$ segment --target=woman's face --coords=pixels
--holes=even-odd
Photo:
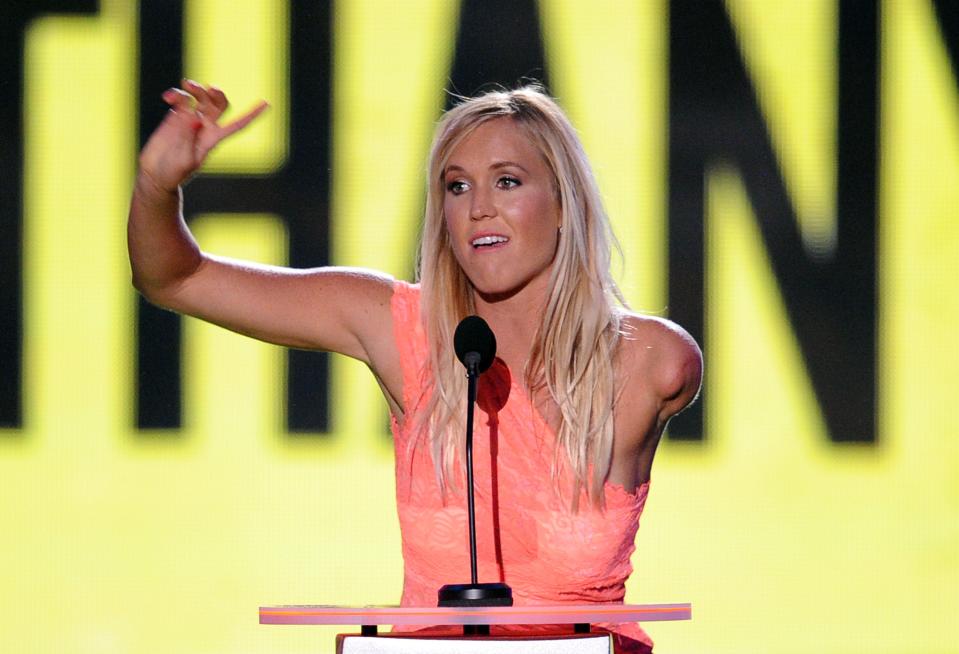
[[[514,295],[526,288],[546,295],[550,270],[556,253],[561,214],[550,170],[539,152],[512,119],[504,117],[490,120],[478,127],[453,150],[444,171],[444,214],[454,253],[462,269],[480,294],[490,300]]]

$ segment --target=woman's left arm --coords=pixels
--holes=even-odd
[[[618,361],[620,390],[615,428],[618,435],[614,442],[614,467],[618,469],[616,476],[626,481],[634,475],[636,483],[649,480],[653,461],[658,444],[669,420],[688,406],[697,398],[701,385],[703,369],[702,354],[694,339],[684,330],[676,324],[664,319],[633,314],[625,317]]]
[[[651,367],[654,392],[659,402],[658,423],[664,426],[669,419],[680,412],[695,401],[701,389],[703,370],[703,359],[701,350],[693,338],[681,327],[669,321],[656,319],[657,324],[655,340],[656,344]]]

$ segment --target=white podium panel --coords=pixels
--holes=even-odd
[[[612,640],[610,634],[585,634],[566,637],[530,637],[516,638],[487,636],[480,638],[449,637],[445,638],[376,636],[342,636],[338,638],[337,654],[612,654]]]

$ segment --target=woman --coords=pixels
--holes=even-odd
[[[163,96],[172,109],[143,149],[130,213],[129,244],[135,286],[152,302],[272,343],[338,352],[365,362],[377,378],[392,412],[396,451],[397,499],[403,538],[405,569],[403,605],[435,604],[438,587],[463,579],[468,568],[462,470],[465,380],[452,348],[452,330],[466,314],[480,315],[497,336],[497,363],[481,379],[477,420],[477,531],[480,581],[503,580],[513,588],[515,604],[541,604],[621,601],[655,450],[667,421],[696,398],[703,365],[698,347],[684,331],[665,320],[633,314],[620,307],[620,294],[608,273],[611,235],[590,167],[575,132],[557,105],[534,87],[489,94],[463,102],[443,117],[431,153],[418,286],[374,272],[331,268],[298,271],[229,260],[200,252],[180,214],[179,186],[198,169],[212,147],[253,120],[265,107],[264,103],[228,126],[217,123],[228,102],[221,91],[186,81],[185,90],[170,90]],[[613,626],[619,651],[648,651],[653,643],[637,625]]]

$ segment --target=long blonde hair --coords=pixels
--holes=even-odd
[[[621,308],[626,303],[609,273],[611,248],[615,243],[590,164],[574,129],[558,104],[536,87],[493,92],[463,101],[445,114],[438,127],[428,164],[428,190],[418,269],[421,291],[421,315],[430,348],[428,397],[420,432],[429,435],[438,480],[444,492],[453,476],[458,452],[463,452],[465,377],[453,353],[452,332],[461,319],[475,312],[472,286],[454,256],[444,216],[444,170],[453,151],[475,128],[492,119],[507,118],[513,121],[537,148],[550,169],[561,210],[561,233],[551,273],[549,295],[523,376],[530,391],[545,387],[562,416],[551,473],[554,484],[567,466],[573,478],[572,509],[577,510],[582,490],[595,508],[604,506],[604,487],[612,458],[614,402],[616,398],[613,361],[620,334]]]

